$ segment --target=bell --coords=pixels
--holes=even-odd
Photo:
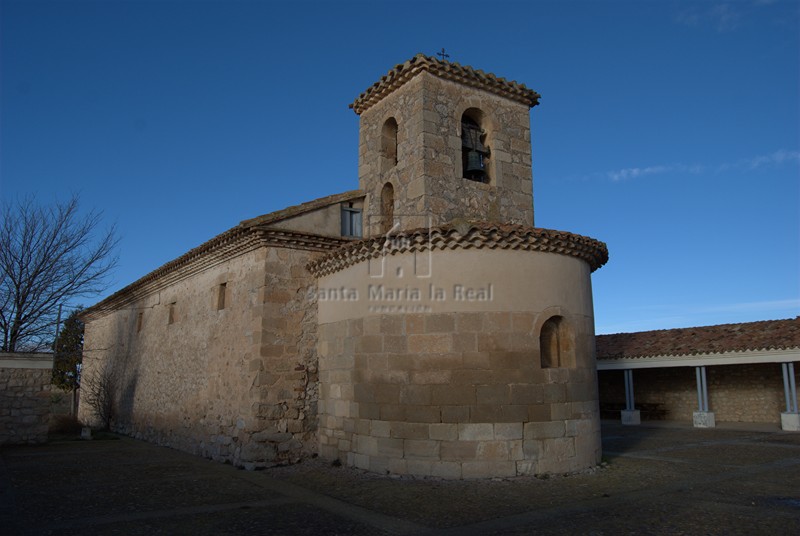
[[[483,178],[485,172],[481,155],[478,151],[469,151],[467,155],[467,164],[465,174],[468,178]]]

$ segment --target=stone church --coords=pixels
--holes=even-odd
[[[85,311],[85,377],[107,378],[115,386],[113,428],[122,433],[247,468],[294,462],[313,454],[373,472],[459,478],[474,478],[576,471],[597,464],[601,451],[591,274],[609,259],[604,243],[571,233],[534,227],[530,113],[540,96],[522,84],[451,62],[420,54],[392,69],[349,105],[360,118],[358,188],[245,221],[168,263]],[[83,405],[79,417],[90,422],[92,409]]]

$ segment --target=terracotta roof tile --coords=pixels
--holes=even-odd
[[[325,251],[337,248],[351,241],[350,239],[330,237],[303,232],[268,228],[269,224],[329,205],[365,196],[361,190],[353,190],[347,192],[331,195],[247,220],[192,249],[175,259],[170,261],[82,312],[83,319],[93,318],[140,297],[160,285],[172,282],[182,274],[190,274],[258,247],[270,245],[317,251]]]
[[[256,226],[261,226],[270,224],[331,205],[348,201],[363,197],[367,194],[362,190],[352,190],[345,192],[331,195],[300,204],[292,206],[267,214],[250,219],[242,221],[240,225],[248,228]]]
[[[401,245],[387,248],[386,236],[378,236],[349,243],[308,264],[309,270],[318,277],[334,273],[349,266],[388,254],[434,250],[473,249],[491,249],[537,251],[556,253],[576,257],[587,262],[592,272],[608,262],[608,251],[605,244],[594,239],[566,232],[514,224],[498,224],[487,222],[463,222],[463,225],[449,224],[438,227],[415,229],[392,234],[391,239]]]
[[[427,72],[444,79],[454,80],[464,84],[482,89],[517,101],[526,104],[531,107],[537,105],[540,95],[523,84],[503,78],[466,66],[417,53],[416,56],[402,64],[398,64],[378,81],[359,96],[350,106],[359,115],[412,78],[421,72]]]
[[[755,322],[639,332],[602,335],[596,336],[597,358],[602,359],[692,355],[752,350],[788,349],[800,347],[800,316],[792,319],[760,321]]]

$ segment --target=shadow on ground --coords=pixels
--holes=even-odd
[[[644,534],[800,534],[800,433],[716,429],[702,430],[684,426],[653,426],[626,427],[604,421],[603,430],[606,467],[568,476],[526,477],[480,481],[450,481],[374,475],[317,460],[251,473],[124,437],[117,441],[68,441],[28,447],[8,447],[0,450],[0,532],[7,534],[209,534],[454,534]]]

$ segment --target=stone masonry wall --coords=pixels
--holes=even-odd
[[[597,464],[600,454],[597,396],[593,360],[576,368],[542,369],[539,364],[538,338],[534,331],[536,314],[497,312],[387,315],[331,323],[320,327],[320,454],[373,472],[440,476],[447,478],[476,478],[571,471]],[[580,355],[590,350],[580,347]]]
[[[48,355],[35,358],[27,357],[25,361],[34,360],[39,361],[34,368],[20,363],[21,360],[4,354],[0,356],[0,445],[44,443],[47,439],[52,375],[52,356]]]
[[[85,371],[87,377],[111,370],[119,393],[113,429],[132,436],[239,466],[253,468],[293,461],[316,448],[317,359],[316,354],[316,306],[310,289],[315,283],[304,267],[314,254],[306,251],[262,247],[173,283],[136,302],[89,321],[86,328]],[[80,418],[92,419],[91,408],[81,403]]]
[[[394,218],[403,230],[439,225],[461,220],[478,220],[499,223],[533,224],[530,118],[528,106],[485,91],[442,79],[428,73],[421,73],[364,112],[360,117],[359,186],[368,193],[365,227],[368,236],[380,235],[381,193],[384,184],[391,183],[394,189]],[[463,179],[461,157],[461,115],[470,108],[480,109],[483,115],[482,126],[487,132],[486,143],[492,152],[486,165],[491,180],[486,184]],[[381,149],[382,127],[389,117],[397,120],[397,165],[387,165]]]
[[[707,375],[710,410],[715,413],[716,422],[751,422],[780,423],[780,413],[785,411],[785,403],[781,367],[778,363],[715,366],[707,367]],[[635,403],[660,404],[667,412],[665,419],[692,421],[692,414],[698,408],[695,367],[679,367],[658,369],[636,369],[633,374]],[[600,403],[625,404],[623,371],[610,371],[599,371]]]

